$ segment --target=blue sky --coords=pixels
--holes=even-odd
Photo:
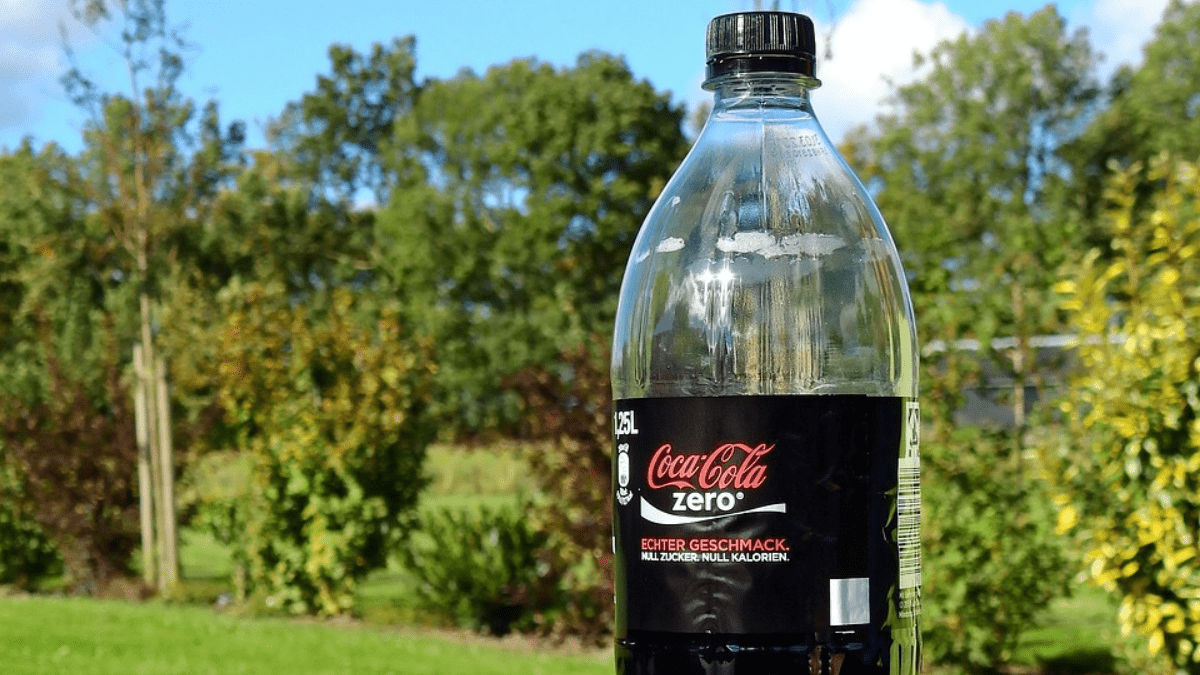
[[[249,127],[251,145],[261,143],[262,125],[313,86],[317,75],[328,70],[327,49],[331,43],[347,43],[362,51],[396,36],[416,35],[419,77],[449,77],[465,67],[481,72],[491,65],[527,56],[566,66],[585,50],[597,49],[625,56],[634,74],[688,104],[708,99],[699,86],[703,71],[703,35],[707,20],[719,13],[754,8],[754,0],[611,0],[587,2],[536,0],[430,2],[414,0],[342,0],[320,3],[273,0],[167,0],[167,12],[195,48],[188,53],[188,70],[180,85],[197,100],[219,99],[224,119],[243,119]],[[882,75],[902,80],[910,75],[910,54],[1011,11],[1030,13],[1046,3],[1030,0],[922,2],[918,0],[779,0],[781,8],[807,12],[816,19],[821,39],[832,38],[833,59],[818,66],[825,86],[814,95],[814,105],[826,128],[836,137],[855,124],[872,119],[886,90]],[[14,147],[24,135],[77,149],[84,116],[66,100],[56,79],[66,69],[57,24],[65,17],[67,0],[0,0],[0,147]],[[1109,54],[1106,68],[1140,59],[1140,47],[1150,35],[1167,0],[1066,0],[1058,6],[1074,27],[1088,27],[1095,46]],[[115,55],[103,40],[77,26],[66,26],[83,67],[112,89],[123,91],[127,84]]]

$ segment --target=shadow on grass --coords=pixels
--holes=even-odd
[[[1044,675],[1107,675],[1115,672],[1117,665],[1116,658],[1110,649],[1086,648],[1061,653],[1042,659],[1039,664],[1038,672]]]
[[[228,603],[233,594],[233,584],[227,576],[208,576],[204,577],[184,577],[177,586],[163,597],[173,603],[212,606],[222,606]]]

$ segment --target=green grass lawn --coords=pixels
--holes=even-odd
[[[472,496],[501,495],[511,496],[522,490],[531,488],[528,469],[520,454],[525,447],[515,443],[503,443],[479,449],[440,445],[429,447],[426,465],[430,475],[430,483],[423,498],[453,495],[468,495]]]
[[[38,675],[86,673],[90,675],[161,674],[260,674],[315,675],[327,673],[430,675],[609,675],[612,671],[611,657],[606,653],[572,654],[533,651],[532,647],[508,648],[480,639],[459,640],[367,625],[260,618],[238,618],[194,606],[32,596],[0,598],[0,662],[10,675]],[[1109,602],[1102,594],[1087,592],[1056,604],[1042,627],[1032,632],[1014,662],[1054,675],[1100,674],[1113,672],[1116,664],[1110,652],[1114,633],[1090,632],[1101,623],[1110,623]]]
[[[223,615],[206,608],[152,603],[139,604],[113,601],[42,597],[0,598],[0,662],[8,675],[86,674],[91,675],[181,674],[262,675],[376,674],[431,675],[605,675],[612,673],[611,657],[602,654],[576,655],[523,651],[367,627],[335,625],[279,619],[247,619]]]
[[[1071,596],[1055,601],[1036,626],[1023,635],[1021,644],[1013,657],[1013,662],[1020,665],[1036,666],[1053,675],[1096,675],[1115,672],[1119,664],[1113,648],[1123,641],[1118,624],[1116,601],[1100,589],[1089,585],[1075,588]]]
[[[183,527],[179,534],[181,573],[185,579],[198,580],[215,580],[228,579],[232,573],[231,555],[227,547],[217,542],[209,533]]]

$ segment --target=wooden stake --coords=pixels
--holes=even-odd
[[[158,427],[161,479],[159,494],[162,540],[162,586],[169,591],[179,582],[178,541],[176,527],[173,449],[169,398],[165,361],[161,356],[156,359],[155,379],[154,383],[157,396]]]
[[[133,360],[136,378],[135,395],[135,422],[138,453],[139,508],[141,525],[143,580],[148,585],[155,585],[157,578],[154,533],[154,491],[149,442],[149,433],[150,423],[147,406],[147,391],[142,350],[140,344],[133,347]]]
[[[142,344],[142,380],[146,389],[148,444],[150,459],[154,501],[157,513],[155,519],[155,550],[157,575],[156,580],[159,591],[164,593],[168,590],[163,569],[165,536],[164,525],[161,518],[161,508],[162,497],[160,479],[162,472],[161,452],[159,443],[158,398],[155,392],[155,360],[152,344]]]

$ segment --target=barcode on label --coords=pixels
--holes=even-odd
[[[919,436],[920,422],[919,407],[916,402],[908,402],[905,424],[905,438],[899,463],[897,509],[897,540],[899,557],[900,589],[919,588],[921,584],[921,548],[920,533],[921,509]]]

